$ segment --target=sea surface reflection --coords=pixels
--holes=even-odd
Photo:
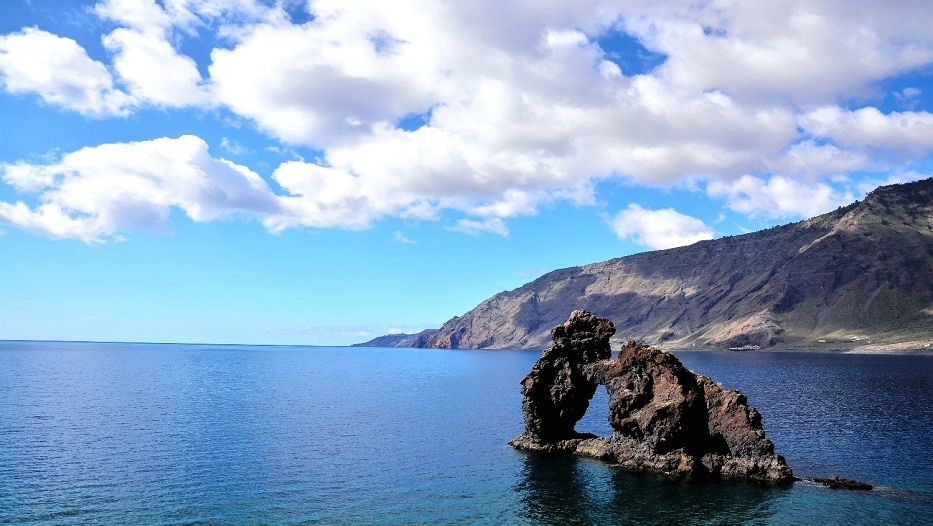
[[[753,524],[774,522],[779,502],[790,490],[778,487],[740,482],[698,483],[623,471],[594,460],[569,457],[550,458],[526,452],[520,481],[515,490],[521,494],[522,517],[530,523],[550,525],[653,524]]]
[[[685,365],[742,391],[763,414],[768,435],[799,476],[849,475],[882,486],[877,492],[840,492],[802,482],[786,489],[736,482],[699,484],[625,472],[593,459],[549,458],[511,449],[506,442],[522,431],[520,381],[541,353],[530,351],[476,351],[30,342],[0,342],[0,524],[233,524],[425,524],[538,525],[641,524],[894,525],[933,524],[933,357],[858,357],[839,355],[752,353],[680,353]],[[600,394],[577,429],[606,434],[606,399]]]

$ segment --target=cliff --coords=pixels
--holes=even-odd
[[[613,320],[620,334],[664,348],[718,348],[738,346],[832,348],[879,346],[919,348],[933,339],[933,178],[912,183],[879,187],[862,201],[811,219],[758,232],[697,243],[686,247],[642,253],[583,266],[553,271],[517,289],[496,294],[462,316],[451,319],[440,328],[415,335],[399,335],[377,341],[379,345],[450,348],[543,348],[548,344],[550,327],[560,324],[567,312],[581,308]]]

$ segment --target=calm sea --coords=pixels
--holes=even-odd
[[[768,434],[800,477],[839,474],[879,485],[871,492],[841,492],[803,482],[786,489],[740,483],[697,484],[623,472],[597,461],[568,458],[544,458],[512,450],[505,443],[522,429],[518,382],[538,356],[538,352],[135,344],[0,342],[0,524],[821,524],[933,524],[933,357],[764,353],[676,353],[687,366],[745,394],[762,413]],[[601,391],[578,429],[607,433],[605,395]]]

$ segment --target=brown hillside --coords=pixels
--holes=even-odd
[[[400,346],[471,348],[536,348],[548,345],[550,328],[560,324],[572,310],[584,309],[614,321],[619,339],[636,339],[665,348],[758,346],[845,348],[855,345],[921,345],[933,341],[933,178],[908,184],[879,187],[863,201],[811,219],[750,234],[700,242],[686,247],[642,253],[593,264],[554,271],[516,289],[495,295],[470,311],[445,323],[438,331],[392,337],[391,344]]]

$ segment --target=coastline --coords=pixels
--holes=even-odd
[[[732,350],[722,347],[704,346],[671,342],[667,345],[661,344],[656,347],[666,351],[708,352],[715,351],[747,353],[762,352],[791,352],[847,354],[925,355],[923,356],[933,356],[933,334],[911,334],[901,339],[891,335],[877,335],[873,337],[861,335],[838,335],[815,338],[811,337],[790,337],[771,346],[763,346],[759,349],[739,350]],[[613,347],[624,346],[625,342],[620,339],[612,342]]]
[[[925,346],[916,342],[904,342],[902,343],[880,344],[868,344],[856,346],[844,347],[840,345],[831,343],[819,343],[807,346],[777,346],[745,351],[734,351],[722,348],[704,347],[660,347],[666,352],[718,352],[755,353],[765,352],[788,353],[839,354],[890,355],[933,356],[933,346]]]
[[[735,351],[720,347],[693,347],[661,345],[655,347],[667,352],[700,352],[759,353],[763,352],[780,353],[847,354],[933,356],[933,344],[927,345],[927,341],[910,341],[905,342],[851,345],[845,345],[850,342],[830,342],[822,343],[814,342],[779,345],[752,350]],[[235,347],[317,348],[355,348],[366,347],[359,344],[343,345],[305,345],[214,343],[124,342],[113,341],[105,342],[70,340],[34,340],[0,339],[0,343],[12,344],[19,343],[40,343],[127,345],[160,345],[208,347],[212,346]],[[513,351],[543,351],[539,348],[530,347],[528,348],[495,348],[461,349],[456,350]],[[621,340],[610,341],[614,352],[626,343]]]

